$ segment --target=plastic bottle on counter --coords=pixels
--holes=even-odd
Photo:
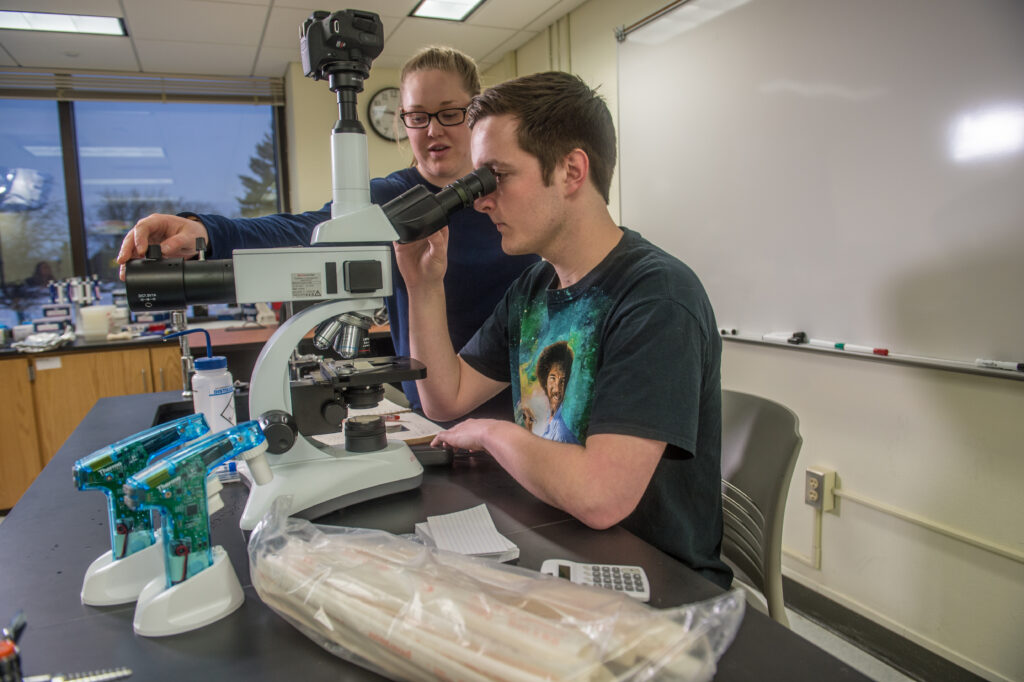
[[[194,364],[196,371],[191,380],[193,395],[194,411],[204,415],[212,433],[218,432],[236,425],[237,420],[235,411],[233,378],[227,367],[226,357],[221,356],[210,356],[196,359]]]
[[[195,372],[191,380],[193,397],[194,412],[203,414],[210,428],[210,433],[216,433],[236,425],[237,420],[235,407],[233,378],[227,367],[227,362],[225,356],[213,356],[209,333],[205,329],[197,328],[164,335],[165,340],[192,333],[203,333],[206,338],[207,357],[194,360]]]

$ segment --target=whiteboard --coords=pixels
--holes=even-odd
[[[894,353],[970,362],[980,357],[1024,362],[1024,1],[1002,0],[694,0],[628,35],[619,46],[620,197],[623,222],[690,265],[705,284],[719,323],[747,335],[799,329],[814,337],[887,348]]]

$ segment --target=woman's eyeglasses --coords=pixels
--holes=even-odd
[[[454,126],[464,123],[466,116],[467,108],[451,108],[443,109],[433,113],[417,111],[406,112],[399,114],[406,128],[428,128],[431,118],[436,118],[441,125],[447,127]]]

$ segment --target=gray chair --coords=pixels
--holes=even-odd
[[[770,617],[788,627],[784,606],[781,575],[781,548],[784,511],[790,483],[802,441],[798,428],[798,417],[783,405],[758,396],[729,390],[722,390],[722,483],[724,531],[721,557],[733,567],[737,578],[760,591],[764,595]]]

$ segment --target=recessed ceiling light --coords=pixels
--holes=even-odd
[[[174,184],[174,179],[170,178],[144,178],[132,177],[130,178],[105,178],[83,179],[81,184],[90,186],[103,185],[167,185]]]
[[[165,158],[164,148],[160,147],[127,147],[80,146],[79,151],[79,157],[102,158]],[[38,157],[56,157],[62,153],[60,146],[26,145],[23,148],[32,155]]]
[[[454,21],[464,21],[485,0],[421,0],[410,14],[410,16],[439,19]]]
[[[122,18],[116,17],[76,15],[17,11],[0,11],[0,29],[77,33],[123,36],[127,35]]]

